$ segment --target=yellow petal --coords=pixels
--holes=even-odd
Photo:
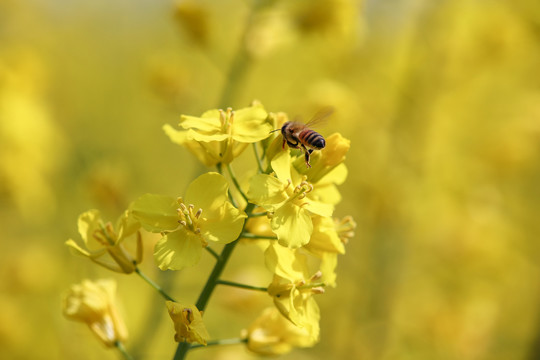
[[[130,210],[126,210],[121,216],[117,222],[118,236],[119,240],[125,238],[135,233],[139,230],[141,226],[139,221],[135,219]]]
[[[158,232],[174,230],[178,227],[178,217],[177,212],[178,204],[177,200],[171,197],[167,196],[151,194],[145,194],[136,200],[130,207],[133,214],[141,223],[146,230],[152,232]]]
[[[337,253],[322,253],[320,269],[322,273],[322,277],[321,280],[326,284],[335,288],[336,284],[336,280],[337,276],[335,272],[337,265]]]
[[[195,305],[183,305],[175,302],[167,301],[166,303],[170,317],[173,321],[176,333],[175,334],[175,341],[181,342],[185,341],[190,343],[197,342],[206,346],[209,335],[204,324],[201,313]]]
[[[267,113],[262,106],[255,106],[234,111],[233,132],[232,136],[235,141],[247,143],[251,143],[263,140],[269,136],[273,126],[266,122]]]
[[[314,229],[310,241],[306,246],[307,249],[319,255],[325,252],[334,253],[339,253],[344,254],[345,250],[344,246],[335,228],[335,224],[333,218],[327,217],[316,216],[312,218]]]
[[[93,234],[96,229],[100,229],[99,225],[101,220],[101,216],[99,210],[92,209],[92,210],[87,211],[80,215],[78,219],[78,230],[84,242],[88,243],[89,240],[93,239]]]
[[[98,257],[106,253],[106,248],[96,249],[98,250],[93,251],[86,249],[83,248],[79,245],[74,241],[74,240],[70,239],[65,242],[65,243],[76,255],[80,255],[88,257]]]
[[[250,201],[267,209],[272,209],[277,205],[288,199],[288,195],[286,194],[285,189],[288,184],[272,176],[264,174],[257,174],[250,179],[250,186],[247,195]]]
[[[187,231],[183,228],[166,235],[157,242],[154,249],[154,254],[155,262],[161,270],[180,270],[186,267],[195,265],[200,259],[202,251],[201,235],[195,235],[192,231]]]
[[[271,220],[272,229],[277,236],[279,244],[295,249],[308,243],[313,230],[313,226],[311,218],[307,211],[301,207],[296,205],[292,202],[286,202],[284,205],[275,210],[274,214]]]
[[[298,251],[273,243],[271,243],[265,252],[265,263],[267,268],[276,275],[288,280],[293,281],[304,278],[306,276],[307,270],[306,257],[296,252]]]
[[[117,341],[123,341],[127,339],[127,330],[122,319],[118,314],[115,304],[116,282],[113,280],[100,280],[94,281],[85,280],[80,284],[73,285],[65,294],[63,301],[63,312],[65,316],[73,320],[80,321],[86,323],[98,338],[106,345],[110,347],[114,345]]]
[[[215,165],[221,161],[219,154],[220,142],[205,142],[199,143],[199,142],[188,138],[187,131],[180,131],[173,128],[170,125],[166,124],[163,129],[168,137],[175,143],[185,147],[193,154],[204,164],[209,167]]]
[[[220,115],[218,110],[211,110],[206,112],[200,117],[181,115],[180,126],[185,129],[192,129],[203,132],[211,133],[216,132],[221,130],[221,126]]]
[[[226,179],[221,174],[214,172],[209,172],[200,176],[190,183],[186,192],[185,203],[194,205],[203,210],[202,217],[209,217],[212,212],[222,207],[225,202],[228,202],[228,197],[227,193],[229,185]],[[196,212],[199,209],[195,209]]]
[[[208,142],[221,141],[225,140],[229,138],[229,135],[225,133],[218,133],[220,132],[212,133],[203,133],[196,131],[192,129],[188,129],[190,130],[187,130],[186,136],[188,140],[193,140],[201,142]]]
[[[201,227],[201,233],[205,239],[205,240],[223,243],[229,243],[238,238],[243,227],[244,221],[247,216],[244,212],[239,210],[227,201],[219,210],[219,216],[218,216],[203,223]]]
[[[281,355],[290,352],[293,347],[311,347],[316,343],[310,335],[307,330],[296,326],[286,319],[274,308],[266,308],[261,316],[257,318],[247,331],[247,345],[248,349],[258,354],[265,355]]]
[[[271,162],[272,169],[273,169],[279,179],[283,181],[287,181],[288,179],[292,180],[291,171],[291,166],[289,150],[288,147],[286,150],[279,153],[275,156]]]
[[[332,204],[320,202],[321,201],[315,201],[311,199],[311,195],[306,199],[304,199],[303,205],[304,208],[314,214],[327,217],[332,215],[334,210],[334,206]]]

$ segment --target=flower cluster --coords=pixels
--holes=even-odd
[[[175,357],[185,354],[196,342],[203,346],[221,344],[220,340],[211,340],[203,319],[203,312],[216,285],[226,285],[266,292],[273,301],[274,307],[266,310],[237,340],[253,352],[265,355],[283,354],[295,347],[311,347],[318,341],[320,313],[315,296],[325,292],[325,286],[336,286],[337,256],[345,252],[345,245],[354,234],[355,224],[351,217],[333,218],[334,210],[341,199],[337,186],[345,181],[348,172],[343,162],[351,142],[337,133],[327,137],[323,150],[317,150],[306,141],[309,137],[285,139],[271,130],[287,121],[286,113],[267,113],[261,104],[255,103],[249,107],[237,110],[209,110],[200,117],[181,116],[180,131],[165,125],[164,130],[171,140],[187,148],[206,166],[217,166],[217,172],[208,172],[197,177],[180,197],[146,194],[133,201],[117,222],[116,227],[102,220],[98,210],[90,210],[79,216],[79,230],[83,245],[71,239],[65,243],[75,252],[110,270],[127,274],[137,273],[163,296],[175,330],[174,339],[180,343]],[[155,264],[162,270],[179,270],[198,264],[205,248],[216,260],[216,264],[196,303],[189,305],[177,302],[144,274],[137,266],[142,260],[143,233],[157,233],[160,237],[153,249]],[[118,345],[127,338],[125,329],[112,306],[109,285],[101,292],[105,295],[96,295],[104,286],[86,282],[72,289],[66,299],[65,312],[67,316],[84,321],[93,329],[107,329],[102,331],[94,330],[108,346]],[[273,281],[265,287],[236,283],[221,279],[221,274],[238,241],[253,245],[254,252],[262,247],[265,252],[265,266],[273,275]],[[248,145],[252,145],[256,162],[244,181],[236,176],[231,166]],[[127,250],[125,240],[132,237],[136,239],[134,254]],[[290,149],[281,145],[286,143],[292,146],[296,140],[302,147]],[[308,150],[311,164],[306,166]],[[216,251],[218,243],[222,248],[221,252]]]

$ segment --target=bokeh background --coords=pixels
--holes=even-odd
[[[339,261],[337,287],[316,298],[322,310],[321,342],[313,348],[294,351],[282,359],[460,359],[540,359],[539,229],[540,185],[540,3],[536,0],[497,1],[493,0],[277,0],[125,1],[1,0],[0,13],[0,359],[118,359],[118,353],[103,347],[84,325],[65,320],[61,314],[61,293],[84,278],[115,278],[130,337],[125,346],[139,359],[171,359],[174,352],[173,328],[160,297],[135,275],[117,275],[70,254],[63,241],[78,237],[76,223],[79,213],[97,207],[113,221],[132,200],[146,192],[180,196],[192,179],[205,170],[186,151],[171,143],[160,128],[165,124],[177,124],[180,114],[197,115],[208,109],[227,106],[242,107],[258,98],[269,111],[282,111],[305,118],[327,104],[338,110],[322,134],[338,131],[353,141],[348,157],[349,179],[340,189],[344,198],[335,215],[352,215],[358,223],[356,235]],[[210,334],[216,338],[236,337],[270,301],[269,296],[221,287],[213,296],[206,314]],[[147,239],[143,269],[179,299],[194,303],[213,262],[206,256],[197,267],[181,272],[159,272],[151,256],[151,239]],[[262,254],[247,246],[238,246],[225,278],[267,285],[271,277],[264,271]],[[190,359],[256,359],[240,345],[192,351]]]

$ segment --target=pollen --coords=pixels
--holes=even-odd
[[[306,180],[305,176],[301,183],[294,188],[292,198],[295,199],[301,200],[305,198],[308,193],[312,192],[314,188],[312,184],[306,181]]]
[[[97,241],[101,244],[107,246],[114,245],[116,242],[117,236],[111,223],[107,222],[104,226],[102,222],[100,225],[101,229],[96,229],[92,234],[94,238]]]
[[[224,133],[228,133],[230,134],[232,129],[232,125],[234,121],[234,116],[235,112],[230,107],[225,110],[219,109],[221,127],[221,131]]]
[[[353,218],[350,216],[345,216],[342,220],[334,219],[335,224],[334,226],[338,235],[338,236],[343,244],[347,244],[352,237],[354,237],[354,231],[357,225]]]
[[[177,210],[178,216],[179,218],[178,223],[185,227],[187,229],[196,234],[200,234],[200,223],[205,219],[201,217],[203,211],[200,207],[195,213],[195,205],[191,204],[185,205],[182,198],[178,198],[179,206]]]

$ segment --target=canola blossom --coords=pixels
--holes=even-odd
[[[247,341],[247,348],[251,351],[260,355],[275,356],[285,354],[289,352],[296,347],[312,347],[317,341],[312,338],[307,330],[294,325],[280,314],[280,312],[275,308],[270,307],[265,309],[262,313],[250,326],[243,334]]]
[[[230,243],[238,237],[242,228],[246,214],[232,205],[227,196],[228,184],[225,178],[217,173],[207,173],[194,180],[187,189],[185,197],[176,199],[164,196],[148,194],[143,196],[134,202],[131,208],[135,217],[140,220],[143,227],[149,231],[164,233],[162,239],[155,245],[154,254],[157,265],[160,269],[180,270],[185,267],[194,265],[199,261],[203,248],[212,243]]]
[[[268,115],[261,104],[255,104],[249,107],[237,110],[229,108],[225,110],[217,109],[210,110],[204,113],[200,117],[188,116],[182,116],[179,126],[183,129],[177,130],[168,125],[163,128],[172,141],[187,148],[206,166],[211,166],[221,163],[227,164],[242,153],[249,144],[265,139],[272,128],[271,124],[266,121]]]
[[[248,197],[251,201],[267,210],[271,215],[271,226],[281,245],[293,248],[298,248],[308,243],[313,230],[313,223],[311,217],[314,215],[331,216],[334,208],[333,204],[321,201],[321,191],[308,181],[306,176],[302,176],[291,168],[291,160],[288,151],[283,151],[274,158],[271,163],[276,176],[264,174],[258,174],[251,179]]]
[[[184,341],[192,343],[192,342],[196,342],[206,346],[209,335],[202,319],[202,313],[197,309],[195,305],[183,305],[169,301],[166,302],[166,303],[169,314],[173,322],[176,333],[175,336],[175,341],[179,342]]]
[[[296,251],[277,244],[271,244],[265,252],[266,265],[269,270],[274,273],[274,278],[272,282],[268,287],[268,293],[273,298],[276,308],[280,311],[282,315],[288,319],[294,324],[307,330],[310,337],[314,340],[318,340],[319,334],[319,323],[320,315],[318,306],[313,295],[324,293],[323,283],[319,281],[322,275],[320,270],[310,276],[308,273],[307,258]]]
[[[237,110],[209,110],[199,117],[182,115],[179,131],[167,125],[164,129],[172,141],[182,145],[207,166],[216,166],[217,172],[209,171],[195,178],[184,192],[175,195],[145,194],[137,198],[120,217],[116,226],[102,220],[99,210],[90,210],[80,215],[78,224],[82,245],[71,239],[65,243],[75,252],[110,270],[129,274],[135,272],[162,296],[174,328],[173,340],[179,343],[173,359],[182,360],[192,347],[238,343],[243,344],[252,352],[263,355],[281,355],[298,348],[310,347],[320,341],[320,310],[316,300],[330,287],[336,287],[338,256],[345,253],[345,245],[353,236],[356,225],[351,217],[334,218],[334,211],[342,198],[337,187],[346,180],[347,170],[344,162],[351,143],[338,133],[329,135],[325,149],[311,153],[312,168],[307,168],[301,152],[282,147],[282,135],[272,131],[279,120],[289,119],[286,113],[268,114],[261,104],[255,103],[249,107]],[[273,307],[266,310],[235,339],[211,339],[203,314],[214,290],[220,284],[259,292],[264,291],[271,299]],[[83,300],[92,297],[100,287],[87,282],[72,288],[65,306],[66,315],[87,323],[108,346],[115,346],[128,358],[122,344],[126,339],[124,328],[111,304],[111,289],[107,288],[94,309],[91,301]],[[154,263],[160,270],[181,270],[197,265],[205,253],[216,261],[196,302],[186,300],[184,294],[179,302],[138,268],[142,260],[143,247],[153,246]],[[243,284],[222,279],[222,274],[236,246],[241,241],[255,252],[264,251],[264,262],[260,267],[271,273],[271,284]],[[232,166],[246,159],[238,157],[248,146],[252,147],[255,160],[251,172],[237,178]],[[136,248],[134,256],[127,249],[126,238],[136,238]],[[108,339],[97,330],[104,327],[111,329]]]
[[[85,323],[90,329],[99,339],[102,343],[109,347],[114,346],[116,342],[125,341],[128,335],[126,327],[123,320],[119,315],[115,302],[116,292],[116,282],[112,280],[101,279],[96,281],[84,280],[79,284],[74,285],[64,294],[63,307],[63,312],[66,317],[72,320]]]
[[[74,253],[88,258],[94,262],[113,271],[127,273],[131,273],[135,271],[136,265],[142,261],[142,242],[139,230],[140,226],[139,222],[135,220],[129,211],[125,211],[117,221],[116,230],[110,222],[104,223],[98,210],[89,210],[79,216],[78,223],[79,232],[83,242],[82,246],[72,239],[69,239],[66,243],[73,251]],[[136,255],[134,256],[127,251],[123,244],[124,240],[136,233],[137,241],[137,246]]]

